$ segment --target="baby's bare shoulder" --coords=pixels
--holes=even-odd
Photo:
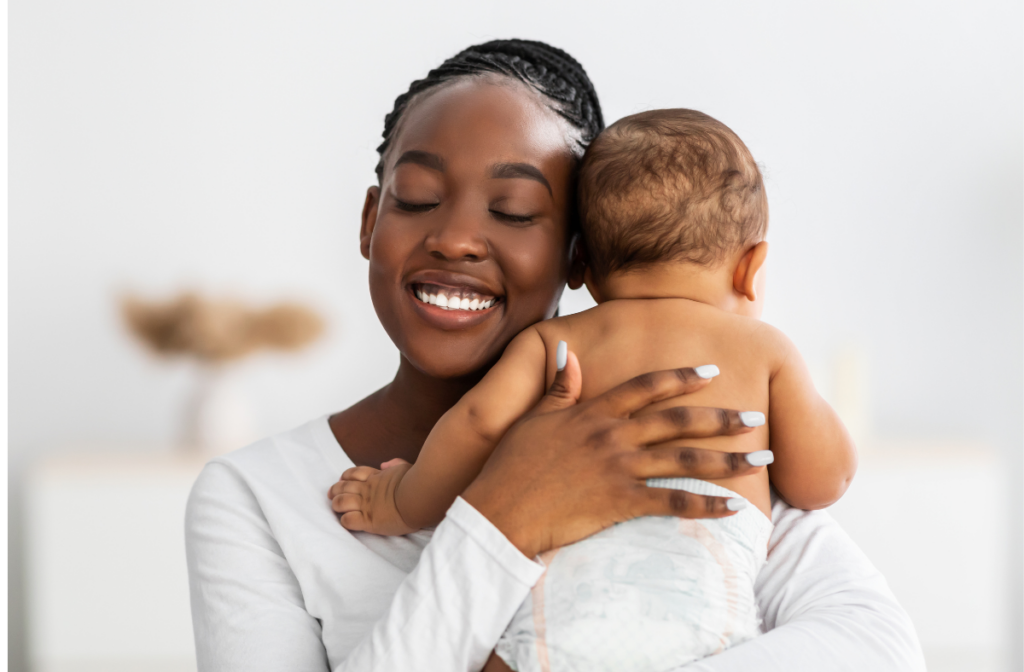
[[[552,350],[561,339],[567,341],[575,352],[582,353],[599,344],[639,339],[643,342],[660,340],[658,335],[676,340],[683,336],[702,336],[726,349],[733,348],[747,352],[766,362],[782,362],[794,346],[782,331],[757,319],[736,315],[708,305],[684,299],[658,299],[654,300],[622,300],[608,301],[588,310],[571,315],[549,319],[533,326]]]
[[[788,357],[795,347],[790,339],[779,329],[758,319],[723,312],[718,326],[723,332],[723,337],[729,340],[737,339],[746,347],[756,352],[758,357],[764,361],[771,363],[773,369],[778,368]]]
[[[573,336],[579,333],[584,332],[602,318],[603,311],[601,311],[602,305],[570,315],[551,318],[535,324],[532,328],[537,331],[547,344],[561,340],[569,340]]]
[[[552,318],[533,325],[548,346],[557,345],[557,341],[564,340],[577,352],[589,344],[606,337],[613,331],[619,331],[630,326],[631,322],[629,318],[630,308],[621,304],[637,302],[614,301],[603,303],[593,308],[570,315]]]

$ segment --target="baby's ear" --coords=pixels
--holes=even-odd
[[[360,249],[362,256],[368,260],[370,255],[370,243],[372,235],[376,222],[380,200],[380,187],[376,186],[372,186],[368,188],[361,217],[360,236]]]
[[[587,266],[587,251],[581,234],[575,234],[570,244],[570,265],[567,283],[570,289],[575,290],[583,286],[585,279],[585,273]]]
[[[757,279],[758,274],[763,268],[768,252],[768,245],[767,241],[762,241],[749,249],[740,259],[734,272],[733,285],[734,290],[752,302],[757,301],[757,290],[758,286]]]

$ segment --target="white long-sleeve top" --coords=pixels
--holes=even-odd
[[[336,441],[325,417],[211,461],[196,480],[186,511],[186,541],[194,628],[199,672],[381,672],[416,670],[466,672],[479,669],[544,567],[525,557],[482,515],[460,497],[435,531],[390,538],[347,531],[339,525],[327,498],[328,489],[352,463]],[[926,669],[913,627],[877,570],[825,512],[801,512],[778,501],[773,508],[774,531],[766,565],[755,587],[766,634],[721,654],[687,666],[686,672],[816,672],[838,670],[882,672]]]

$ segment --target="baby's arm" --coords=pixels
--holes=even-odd
[[[838,500],[845,492],[856,470],[857,460],[856,449],[848,432],[836,413],[816,391],[805,362],[793,343],[779,331],[772,329],[779,359],[769,383],[769,417],[770,445],[776,460],[768,469],[771,482],[787,503],[794,507],[808,510],[824,508]]]
[[[336,487],[347,495],[335,509],[342,514],[341,521],[345,528],[389,535],[402,534],[438,524],[454,501],[479,473],[497,443],[516,420],[534,406],[544,394],[547,358],[545,344],[537,329],[530,327],[512,341],[499,361],[484,378],[438,421],[425,442],[415,464],[395,466],[379,471],[365,467],[349,469]]]

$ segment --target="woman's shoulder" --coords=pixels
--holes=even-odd
[[[242,473],[255,477],[265,474],[280,476],[279,469],[283,467],[302,470],[312,469],[318,472],[329,466],[343,471],[353,465],[334,437],[329,426],[328,416],[321,416],[289,430],[270,436],[244,447],[212,459],[209,464],[221,464],[237,470]]]
[[[267,508],[303,509],[313,506],[323,508],[328,489],[352,463],[334,439],[326,415],[287,431],[265,438],[245,447],[211,459],[203,469],[193,487],[189,502],[189,511],[210,507],[260,509],[265,515]]]

